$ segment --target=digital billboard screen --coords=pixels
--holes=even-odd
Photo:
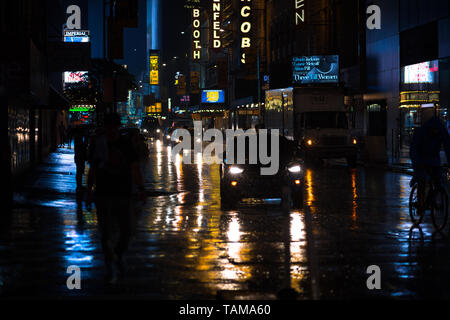
[[[82,82],[86,81],[85,75],[86,76],[88,72],[86,71],[79,71],[77,72],[64,72],[64,83],[66,84]]]
[[[293,84],[299,84],[337,84],[339,81],[339,55],[329,55],[327,56],[310,56],[294,57],[292,62],[293,72]]]
[[[225,103],[225,94],[224,90],[203,90],[202,93],[202,103]]]
[[[430,61],[406,66],[402,68],[402,82],[405,84],[436,83],[438,82],[438,78],[439,64],[438,60],[433,60],[435,61]]]

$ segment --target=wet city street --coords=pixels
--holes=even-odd
[[[359,167],[353,170],[338,162],[331,162],[322,167],[308,168],[305,174],[305,205],[303,210],[284,210],[277,199],[247,199],[233,210],[221,210],[219,165],[206,165],[200,161],[192,165],[183,164],[180,156],[171,161],[171,149],[158,142],[149,142],[150,157],[143,167],[148,198],[146,203],[137,205],[134,235],[127,258],[129,269],[127,275],[113,287],[105,287],[103,259],[97,228],[95,206],[88,208],[76,197],[75,168],[73,150],[66,148],[58,149],[24,182],[16,188],[14,209],[11,215],[3,221],[0,234],[0,296],[5,297],[140,297],[160,299],[278,299],[285,288],[293,288],[298,294],[298,299],[333,299],[378,297],[395,298],[450,298],[450,248],[448,240],[442,234],[434,234],[430,217],[426,217],[421,229],[411,229],[408,207],[410,175],[392,172],[382,167]],[[381,273],[381,290],[369,290],[365,284],[369,276],[365,270],[372,265],[380,266]],[[68,267],[73,265],[81,267],[81,290],[69,290],[66,285]],[[443,233],[448,236],[448,226]]]

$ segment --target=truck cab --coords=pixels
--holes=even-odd
[[[356,166],[358,140],[352,136],[344,103],[344,93],[338,88],[288,88],[267,91],[266,96],[264,120],[267,129],[279,129],[281,135],[296,142],[305,160],[311,163],[317,162],[323,159],[340,158],[345,158],[351,167]]]
[[[346,112],[340,111],[328,111],[309,111],[299,113],[299,118],[296,127],[299,133],[299,143],[302,150],[307,161],[311,161],[323,159],[338,158],[346,158],[349,166],[353,167],[356,165],[357,153],[357,139],[350,134]]]

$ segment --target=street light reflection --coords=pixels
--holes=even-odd
[[[240,239],[241,234],[239,226],[239,222],[237,218],[235,217],[233,217],[229,224],[227,234],[228,240],[232,242],[238,242]]]
[[[352,229],[354,230],[358,229],[357,218],[357,212],[358,204],[357,200],[358,198],[358,194],[356,184],[356,171],[354,168],[351,173],[352,185],[352,220],[354,224],[353,223]]]
[[[290,226],[290,238],[291,242],[290,245],[290,271],[291,287],[298,292],[302,292],[301,282],[305,277],[305,270],[307,269],[304,265],[306,262],[306,235],[305,226],[303,218],[304,218],[299,211],[295,211],[291,213]]]
[[[88,233],[84,234],[80,234],[75,231],[77,230],[70,230],[65,233],[66,240],[65,242],[67,254],[65,258],[70,263],[84,264],[93,262],[94,256],[86,253],[92,253],[95,249],[91,242],[91,235]]]
[[[157,160],[157,168],[158,176],[160,176],[162,172],[162,144],[160,140],[157,140],[156,143],[157,154],[156,152]]]
[[[311,206],[314,201],[315,201],[313,189],[312,176],[312,172],[309,168],[307,171],[306,169],[306,175],[305,175],[307,190],[307,205],[310,206]]]

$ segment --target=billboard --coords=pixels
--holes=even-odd
[[[86,71],[79,71],[77,72],[64,72],[64,83],[66,84],[82,82],[86,81],[85,76],[88,72]]]
[[[294,57],[292,62],[293,66],[293,83],[298,85],[303,84],[337,84],[339,81],[339,55],[328,55],[326,56],[310,56]]]
[[[150,81],[150,85],[159,85],[159,53],[152,51],[150,54],[149,60],[150,66],[149,65]]]
[[[202,90],[202,97],[201,102],[204,103],[225,103],[225,94],[224,90]]]
[[[146,113],[149,114],[158,114],[162,113],[162,103],[160,102],[158,102],[153,105],[147,106],[146,109]]]
[[[434,83],[438,83],[438,78],[439,64],[438,60],[430,61],[406,66],[402,68],[402,82],[405,84]]]

